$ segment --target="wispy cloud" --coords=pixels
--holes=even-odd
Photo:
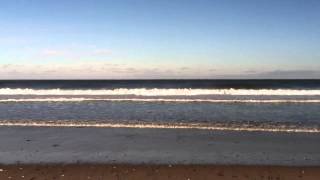
[[[187,71],[191,69],[188,67],[182,67],[178,69],[181,71]]]
[[[101,61],[88,61],[84,62],[78,61],[79,62],[59,63],[25,64],[0,64],[0,78],[3,79],[142,79],[180,78],[209,78],[245,79],[249,78],[256,79],[303,79],[308,78],[312,79],[316,78],[320,78],[320,71],[312,70],[276,70],[263,72],[259,72],[254,70],[247,71],[243,71],[243,73],[238,73],[229,74],[225,71],[217,68],[213,70],[209,67],[205,68],[191,67],[185,68],[185,66],[178,67],[164,66],[147,66],[141,65],[108,63]]]
[[[258,73],[254,74],[258,77],[273,78],[299,78],[297,79],[303,78],[301,79],[310,78],[320,78],[320,69],[319,71],[311,70],[273,70],[275,71],[271,71],[262,73]]]
[[[148,79],[163,78],[191,78],[194,74],[194,70],[190,67],[188,71],[176,71],[180,68],[169,67],[147,66],[140,65],[140,66],[135,65],[110,63],[99,61],[92,62],[88,61],[84,62],[64,63],[55,63],[31,64],[8,64],[0,65],[0,78],[5,79],[57,79],[55,78],[62,79],[95,79],[99,78],[104,79],[119,79],[123,78],[128,79],[137,79],[144,78]],[[197,76],[207,76],[208,74],[204,73],[202,74],[198,73]]]
[[[109,49],[96,49],[98,50],[94,50],[93,53],[95,55],[111,55],[112,53],[113,52]]]
[[[320,71],[312,70],[273,70],[269,71],[261,72],[254,70],[249,70],[247,71],[242,72],[244,73],[234,74],[230,75],[230,74],[221,75],[217,76],[220,78],[235,79],[320,79]]]
[[[40,55],[47,57],[62,57],[66,58],[73,59],[81,57],[85,57],[100,56],[108,56],[112,54],[112,51],[109,49],[98,49],[94,50],[90,49],[83,50],[77,49],[73,49],[74,48],[70,49],[61,50],[57,49],[45,49],[41,51],[40,50]]]
[[[66,52],[65,51],[50,49],[46,49],[42,51],[41,54],[47,56],[59,56],[66,55]]]

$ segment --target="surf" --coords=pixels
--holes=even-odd
[[[297,100],[295,99],[266,99],[268,100],[260,99],[180,99],[148,98],[95,98],[31,98],[25,99],[27,98],[23,98],[19,99],[0,99],[0,102],[4,103],[7,102],[74,102],[95,101],[102,101],[123,102],[175,102],[186,103],[191,102],[189,103],[196,102],[220,103],[320,103],[320,99]]]
[[[143,88],[136,88],[130,89],[126,88],[112,89],[58,89],[39,89],[17,88],[0,88],[0,95],[123,95],[146,96],[186,96],[209,95],[223,95],[246,96],[320,96],[320,89],[303,89],[299,90],[295,89],[232,89],[190,89],[186,88],[182,89],[161,89],[155,88],[151,89]]]

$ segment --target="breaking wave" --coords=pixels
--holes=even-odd
[[[320,90],[310,89],[299,90],[293,89],[232,89],[156,89],[158,88],[150,89],[143,88],[129,89],[125,88],[115,89],[99,89],[85,90],[77,89],[73,90],[59,89],[23,89],[19,88],[15,89],[7,88],[0,88],[0,95],[124,95],[147,96],[185,96],[208,95],[229,95],[258,96],[264,95],[281,96],[315,96],[320,95]]]
[[[222,103],[320,103],[320,99],[299,100],[293,99],[266,99],[268,100],[260,99],[174,99],[152,98],[145,99],[139,98],[31,98],[29,99],[0,99],[0,102],[72,102],[93,101],[108,101],[121,102],[125,101],[140,102],[190,102],[203,102]]]

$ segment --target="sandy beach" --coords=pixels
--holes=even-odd
[[[0,179],[138,179],[260,179],[271,180],[286,179],[290,180],[301,179],[320,179],[320,135],[316,133],[284,133],[229,131],[216,131],[188,129],[147,129],[125,128],[83,128],[17,127],[0,127]]]
[[[242,180],[320,180],[320,0],[118,0],[0,0],[0,180]]]
[[[261,132],[229,131],[218,131],[187,129],[150,129],[128,128],[81,128],[37,127],[0,127],[0,164],[11,164],[58,163],[93,163],[116,164],[196,164],[206,165],[208,164],[241,165],[269,165],[292,166],[320,166],[320,135],[317,133],[283,133]]]
[[[131,180],[163,180],[167,179],[182,180],[207,180],[211,179],[230,180],[318,180],[320,176],[320,167],[290,167],[268,166],[227,166],[205,165],[113,165],[91,164],[85,164],[59,165],[55,165],[14,165],[0,166],[0,179],[26,179],[30,180],[45,179],[63,179],[74,180],[95,179],[122,180],[126,179]]]

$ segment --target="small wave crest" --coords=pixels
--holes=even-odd
[[[188,129],[209,130],[232,131],[238,131],[261,132],[276,132],[299,133],[320,133],[320,129],[318,128],[307,127],[303,128],[295,126],[276,125],[262,126],[253,126],[245,124],[239,125],[232,125],[228,124],[226,125],[220,124],[212,125],[197,123],[172,123],[168,124],[164,123],[163,124],[159,123],[115,123],[103,122],[99,123],[95,122],[82,122],[60,121],[10,121],[0,120],[0,126],[5,126],[28,127],[77,127],[100,128],[128,128],[151,129]]]
[[[0,99],[0,102],[73,102],[94,101],[104,101],[123,102],[127,101],[134,102],[182,102],[180,103],[187,102],[201,102],[222,103],[320,103],[320,99],[299,100],[293,99],[265,99],[267,100],[261,99],[174,99],[152,98],[147,98],[149,99],[143,98],[102,98],[104,99],[98,98],[31,98],[29,99]]]
[[[59,89],[22,89],[0,88],[0,95],[124,95],[147,96],[186,96],[209,95],[227,95],[260,96],[264,95],[277,96],[315,96],[320,95],[320,90],[310,89],[299,90],[293,89],[258,89],[260,90],[252,89],[156,89],[158,88],[150,89],[143,88],[129,89],[124,88],[116,89],[99,89],[85,90],[77,89],[73,90]]]

